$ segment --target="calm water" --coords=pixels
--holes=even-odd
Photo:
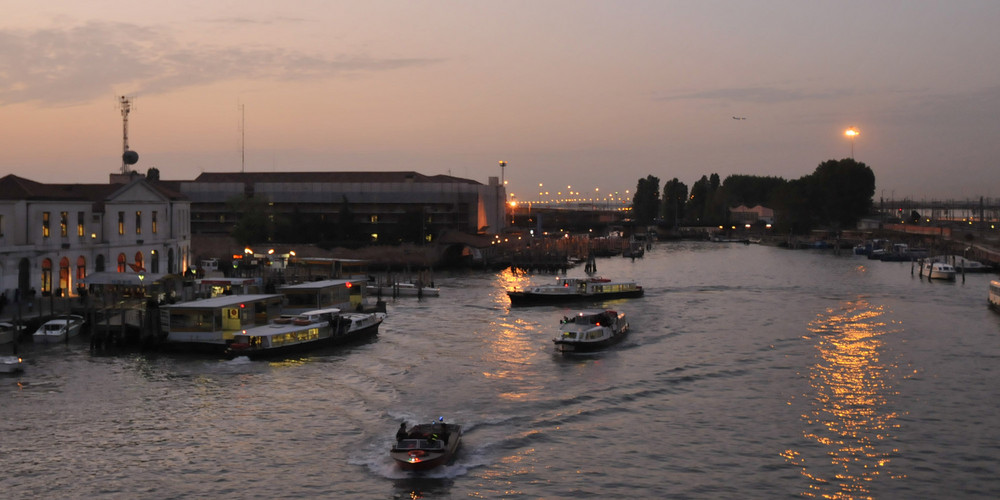
[[[554,277],[494,273],[439,277],[440,298],[406,298],[389,304],[389,317],[374,341],[279,362],[145,355],[91,356],[84,338],[71,345],[26,348],[29,364],[23,376],[0,376],[0,488],[4,497],[233,498],[347,497],[360,498],[791,498],[804,496],[897,498],[1000,497],[1000,317],[985,305],[989,275],[970,275],[954,283],[930,283],[910,274],[910,263],[884,263],[848,256],[756,246],[698,243],[658,244],[640,260],[599,259],[598,275],[639,280],[648,290],[645,298],[604,304],[627,312],[633,330],[622,344],[599,354],[571,357],[556,356],[551,342],[567,307],[508,308],[504,288]],[[426,421],[441,416],[467,429],[456,463],[421,477],[396,470],[386,454],[399,421]]]

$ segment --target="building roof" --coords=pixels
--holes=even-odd
[[[108,199],[115,193],[123,188],[122,184],[105,183],[101,184],[63,184],[41,183],[10,174],[0,178],[0,200],[21,200],[76,201],[102,202]],[[186,196],[167,186],[154,182],[145,183],[169,199],[186,199]]]
[[[394,171],[344,172],[317,171],[313,172],[203,172],[193,182],[214,183],[247,182],[262,183],[412,183],[445,183],[482,184],[476,181],[445,175],[437,175],[429,176],[411,171]]]

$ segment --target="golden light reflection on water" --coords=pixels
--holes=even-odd
[[[828,310],[809,325],[810,334],[805,338],[813,340],[818,351],[817,362],[810,367],[808,376],[813,392],[805,395],[810,401],[811,410],[802,415],[805,437],[820,445],[819,452],[813,447],[785,450],[781,454],[789,463],[801,467],[801,472],[810,482],[804,496],[827,498],[869,498],[874,481],[902,478],[891,473],[888,466],[898,450],[893,447],[894,431],[900,426],[896,421],[900,415],[891,408],[892,398],[898,394],[892,385],[899,367],[882,359],[885,350],[884,335],[903,331],[898,325],[887,323],[885,307],[872,304],[862,297],[855,301],[845,303],[840,310]]]
[[[488,327],[488,333],[485,337],[489,343],[487,354],[487,365],[495,368],[491,371],[482,373],[484,377],[505,385],[498,391],[499,397],[506,400],[530,400],[540,395],[543,388],[535,382],[538,378],[531,371],[530,358],[538,354],[531,336],[537,335],[538,326],[522,319],[519,315],[499,315]],[[525,274],[514,272],[509,268],[497,274],[494,286],[496,299],[503,308],[510,305],[505,291],[514,288],[520,288],[529,285],[530,281]]]

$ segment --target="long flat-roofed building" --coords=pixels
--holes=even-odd
[[[385,241],[384,234],[404,229],[428,242],[447,231],[458,231],[470,234],[500,233],[505,226],[504,204],[506,193],[495,176],[485,185],[477,181],[444,175],[427,176],[416,172],[205,172],[192,181],[168,181],[170,185],[190,199],[192,208],[191,229],[193,234],[215,235],[229,234],[241,214],[232,210],[233,199],[252,199],[267,203],[270,217],[282,216],[300,220],[337,223],[347,222],[357,227],[369,242],[379,243]]]

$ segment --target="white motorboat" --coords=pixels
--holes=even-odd
[[[377,334],[380,325],[386,316],[385,313],[341,312],[337,307],[304,312],[292,317],[285,317],[274,320],[271,324],[247,329],[235,334],[225,353],[227,357],[232,358],[243,356],[253,359],[277,356],[330,345],[335,345]]]
[[[958,274],[965,273],[983,273],[990,272],[994,269],[990,266],[985,265],[981,262],[968,259],[960,255],[941,255],[930,258],[938,262],[944,262],[952,265]]]
[[[1000,281],[995,280],[991,280],[989,287],[988,302],[990,306],[999,311],[1000,311]]]
[[[623,312],[611,310],[583,310],[570,317],[564,317],[561,323],[559,337],[553,340],[557,349],[561,352],[588,352],[604,348],[620,341],[627,333],[629,326]]]
[[[55,343],[64,341],[79,334],[84,322],[83,317],[78,315],[64,315],[49,320],[42,324],[33,334],[33,341],[36,343]]]
[[[17,339],[25,329],[24,325],[15,325],[9,322],[0,322],[0,344],[10,343]]]
[[[931,259],[922,259],[920,262],[920,276],[930,279],[948,280],[951,281],[955,280],[956,276],[956,272],[955,267],[950,264],[943,262],[938,262]]]
[[[21,357],[17,356],[0,356],[0,373],[17,373],[23,371],[23,361]]]

